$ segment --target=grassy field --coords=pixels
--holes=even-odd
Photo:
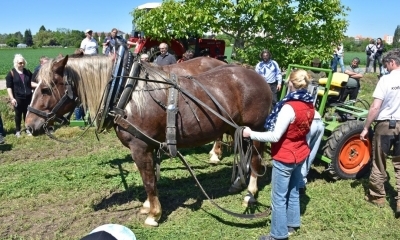
[[[30,69],[33,72],[36,66],[39,65],[39,58],[42,56],[47,56],[51,58],[54,58],[61,54],[65,55],[74,53],[75,49],[71,48],[42,48],[38,49],[26,48],[15,48],[13,49],[0,49],[0,79],[4,79],[6,75],[13,67],[13,63],[14,55],[18,53],[23,55],[27,62],[26,68]]]
[[[12,240],[45,239],[79,239],[98,226],[108,223],[115,223],[127,226],[135,233],[138,240],[151,239],[254,239],[270,231],[270,218],[251,220],[237,219],[222,212],[213,206],[203,195],[179,159],[169,159],[164,156],[161,166],[161,178],[158,185],[163,214],[158,228],[143,227],[144,217],[137,212],[146,197],[139,174],[132,163],[129,151],[121,145],[113,131],[100,135],[100,141],[96,140],[95,134],[91,130],[81,138],[77,138],[82,130],[75,127],[64,127],[56,130],[56,136],[62,139],[75,140],[69,144],[59,143],[44,136],[36,137],[29,137],[25,135],[18,139],[14,137],[13,113],[7,103],[6,90],[1,90],[0,95],[0,109],[7,133],[6,144],[0,146],[0,239]],[[387,194],[387,205],[383,208],[377,208],[364,201],[363,198],[368,185],[368,179],[332,181],[323,170],[323,163],[317,162],[312,169],[306,195],[301,197],[301,211],[302,227],[291,239],[400,239],[400,223],[394,216],[396,191],[392,163],[388,161],[388,172],[391,180],[386,184]],[[221,206],[239,213],[262,211],[270,205],[270,168],[269,156],[265,153],[265,163],[268,172],[259,179],[259,204],[254,208],[246,209],[241,206],[241,201],[246,192],[233,195],[228,194],[232,167],[233,156],[229,151],[225,151],[222,163],[218,165],[208,165],[208,154],[211,144],[193,149],[182,149],[183,153],[209,195]],[[360,97],[371,101],[371,95],[377,81],[373,74],[367,74],[363,80]]]

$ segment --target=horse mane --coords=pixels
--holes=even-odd
[[[108,83],[111,79],[112,70],[114,65],[112,59],[106,56],[83,56],[85,57],[69,58],[66,66],[64,70],[64,82],[71,82],[76,88],[81,101],[86,111],[89,111],[91,116],[95,116],[96,112],[100,106],[103,93]],[[43,79],[42,83],[47,85],[51,89],[54,84],[53,79],[53,72],[50,70],[54,62],[60,60],[54,59],[43,65],[40,70],[38,75],[41,80]]]

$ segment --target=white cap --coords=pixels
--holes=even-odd
[[[85,33],[92,32],[94,32],[90,29],[86,29]]]

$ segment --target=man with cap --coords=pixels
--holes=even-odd
[[[93,32],[91,29],[87,29],[85,32],[86,38],[83,39],[81,43],[80,48],[84,54],[85,55],[97,55],[98,53],[98,44],[96,40],[92,37]]]

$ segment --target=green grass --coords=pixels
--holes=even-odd
[[[132,163],[128,149],[124,148],[112,131],[101,135],[98,143],[92,129],[81,138],[77,138],[82,131],[78,128],[64,127],[56,130],[56,136],[62,139],[75,140],[69,144],[59,143],[45,136],[35,137],[28,137],[24,135],[18,139],[14,137],[13,113],[7,105],[6,90],[1,90],[0,95],[0,109],[7,133],[6,144],[0,146],[0,239],[79,239],[96,227],[108,223],[115,223],[124,225],[132,229],[138,239],[256,239],[270,230],[270,218],[251,220],[238,219],[222,212],[211,204],[202,194],[189,173],[178,159],[169,159],[164,156],[161,166],[161,176],[158,186],[163,212],[159,228],[150,228],[143,225],[145,217],[137,213],[146,196],[139,174]],[[368,179],[333,181],[325,174],[323,164],[316,162],[310,173],[306,196],[301,198],[301,229],[289,239],[400,239],[400,222],[392,216],[396,205],[394,198],[397,194],[392,164],[389,160],[387,168],[391,180],[386,184],[387,194],[387,205],[383,208],[378,208],[365,202],[363,198],[368,185]],[[208,155],[211,145],[182,150],[206,191],[222,207],[240,213],[253,210],[241,207],[241,201],[246,192],[233,195],[228,194],[233,157],[229,152],[225,151],[222,163],[215,166],[208,165]],[[268,171],[259,181],[259,212],[270,206],[270,163]],[[369,100],[377,80],[372,74],[367,74],[363,81],[361,96]]]
[[[344,64],[346,65],[350,65],[351,61],[356,57],[358,57],[360,60],[360,65],[366,66],[366,60],[367,58],[365,53],[363,52],[345,52],[344,55]]]

